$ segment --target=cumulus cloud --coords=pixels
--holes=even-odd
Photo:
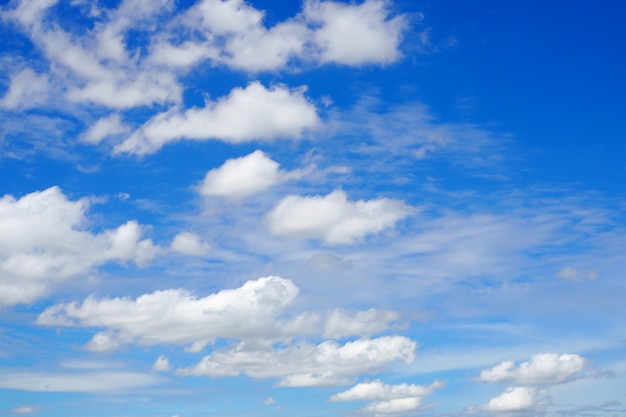
[[[300,177],[302,173],[297,171],[293,172],[280,171],[278,164],[261,151],[258,150],[248,155],[240,158],[230,159],[221,166],[208,172],[200,186],[200,194],[207,196],[221,196],[236,201],[265,190],[281,182]]]
[[[141,227],[136,221],[130,221],[114,229],[108,229],[96,235],[85,230],[86,212],[89,206],[89,200],[84,198],[74,201],[68,200],[59,187],[52,187],[43,191],[33,192],[18,199],[8,194],[0,199],[0,305],[12,305],[20,303],[29,303],[40,297],[54,283],[89,272],[93,267],[112,261],[123,262],[132,260],[139,265],[144,265],[162,250],[148,239],[141,239]]]
[[[167,357],[163,356],[159,356],[153,365],[152,370],[156,372],[166,372],[170,370],[171,366]]]
[[[330,401],[336,402],[345,401],[373,401],[363,409],[363,411],[378,414],[389,414],[404,413],[417,410],[425,396],[431,395],[437,389],[442,388],[446,385],[438,380],[429,385],[402,384],[392,385],[383,384],[379,379],[371,382],[360,383],[346,391],[334,395],[330,397]]]
[[[193,108],[182,112],[177,108],[164,113],[157,114],[123,142],[115,147],[115,152],[124,152],[140,154],[153,153],[169,142],[184,139],[202,140],[215,139],[236,143],[254,140],[271,140],[281,138],[299,139],[305,130],[316,128],[320,121],[315,106],[304,97],[305,88],[291,89],[279,84],[268,89],[259,82],[252,82],[246,88],[234,88],[229,95],[215,102],[207,101],[204,108]]]
[[[183,289],[171,289],[142,295],[136,299],[122,298],[97,299],[91,296],[79,304],[75,303],[61,304],[47,308],[38,318],[38,324],[56,326],[82,326],[106,328],[103,332],[96,334],[88,347],[95,351],[107,351],[129,343],[137,343],[143,345],[167,344],[190,345],[191,351],[197,351],[216,338],[239,339],[271,338],[281,339],[300,332],[314,324],[314,316],[308,315],[281,322],[278,317],[286,306],[293,302],[299,291],[292,281],[281,277],[271,276],[247,282],[239,288],[225,290],[200,298]]]
[[[557,384],[569,381],[576,377],[580,371],[584,369],[588,363],[588,360],[576,354],[572,354],[540,353],[535,355],[528,361],[515,366],[514,361],[504,361],[492,368],[482,371],[478,380],[485,382],[490,382],[511,381],[518,385],[528,385],[526,386]]]
[[[151,386],[161,383],[162,379],[156,375],[133,372],[111,371],[100,371],[64,373],[19,372],[6,371],[0,374],[0,388],[36,392],[64,392],[87,393],[119,392],[134,388]]]
[[[349,384],[358,375],[377,372],[396,361],[407,363],[414,362],[417,343],[403,336],[386,336],[373,339],[361,339],[341,345],[333,341],[325,341],[317,345],[305,343],[269,350],[248,350],[244,343],[231,350],[216,351],[205,357],[197,364],[177,371],[180,375],[198,375],[214,377],[235,376],[243,374],[253,378],[280,378],[279,386],[326,386]]]
[[[206,254],[211,249],[207,242],[202,241],[201,237],[194,233],[188,232],[183,232],[176,235],[171,243],[170,248],[172,251],[192,256],[201,256]]]
[[[401,201],[384,198],[352,202],[348,201],[345,192],[336,190],[326,196],[303,197],[292,195],[285,197],[265,216],[270,231],[277,235],[291,238],[310,239],[320,239],[330,244],[350,244],[370,234],[374,234],[391,227],[411,213],[412,209]]]
[[[304,15],[308,22],[319,25],[312,35],[316,46],[320,51],[320,62],[332,62],[356,66],[373,63],[390,63],[398,60],[401,55],[398,48],[401,40],[401,34],[407,23],[404,16],[397,16],[390,19],[390,2],[383,0],[367,0],[360,4],[349,4],[334,2],[322,2],[318,0],[310,0],[305,3]]]
[[[488,411],[498,414],[507,414],[529,412],[534,411],[538,412],[543,409],[549,400],[544,397],[547,391],[529,387],[513,387],[508,389],[499,396],[491,399],[483,408]]]

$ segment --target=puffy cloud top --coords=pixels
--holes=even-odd
[[[267,214],[266,218],[270,231],[277,235],[293,238],[320,239],[330,244],[349,244],[369,234],[377,233],[393,226],[400,220],[406,217],[411,213],[412,209],[401,201],[384,198],[352,202],[348,201],[346,194],[340,190],[336,190],[326,196],[303,197],[292,195],[285,197]]]
[[[533,356],[529,361],[521,363],[516,367],[514,361],[504,361],[491,369],[483,370],[478,379],[484,382],[490,382],[511,381],[519,385],[544,385],[561,383],[566,382],[575,377],[576,373],[584,369],[588,362],[586,359],[576,354],[572,354],[540,353]]]

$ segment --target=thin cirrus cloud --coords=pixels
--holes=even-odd
[[[440,381],[436,381],[429,385],[404,384],[388,385],[379,380],[376,381],[359,383],[348,390],[334,395],[330,397],[330,401],[334,402],[353,401],[372,401],[362,410],[366,412],[378,414],[394,414],[411,412],[417,410],[420,406],[423,398],[431,394],[437,389],[445,387],[445,383]]]
[[[273,186],[282,182],[301,177],[302,172],[298,171],[287,172],[279,169],[279,164],[267,156],[264,152],[258,150],[250,154],[239,158],[230,159],[221,166],[208,172],[199,188],[201,194],[207,196],[220,196],[234,201],[238,201],[257,193],[264,191]]]
[[[266,216],[266,220],[269,230],[276,235],[290,238],[303,239],[318,239],[330,244],[349,244],[362,239],[367,235],[378,233],[393,226],[399,221],[407,217],[414,210],[402,201],[384,198],[369,200],[349,201],[345,192],[341,190],[336,190],[325,196],[302,197],[294,195],[289,195],[278,202],[275,206]]]
[[[181,112],[177,109],[158,114],[148,121],[128,138],[114,148],[114,152],[121,153],[147,154],[155,152],[167,143],[183,139],[199,140],[218,139],[228,142],[237,143],[259,139],[267,141],[282,138],[299,139],[306,130],[315,128],[320,122],[315,106],[304,97],[304,88],[292,89],[279,85],[274,86],[268,89],[259,82],[253,82],[244,88],[236,88],[231,91],[230,95],[215,102],[207,102],[203,108],[194,108]]]
[[[97,234],[93,234],[83,228],[87,220],[86,214],[90,201],[85,198],[74,201],[68,199],[58,187],[52,187],[45,190],[31,193],[18,199],[8,194],[0,199],[0,305],[10,305],[33,302],[44,294],[52,284],[89,272],[93,268],[108,262],[123,262],[132,261],[141,266],[147,263],[163,250],[149,239],[141,239],[141,226],[135,221],[130,221],[114,229],[109,229]]]

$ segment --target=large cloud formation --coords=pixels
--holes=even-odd
[[[18,199],[8,194],[0,199],[0,305],[12,305],[20,303],[30,303],[41,297],[53,283],[57,282],[89,272],[94,267],[112,261],[122,262],[133,261],[139,265],[144,265],[163,250],[159,247],[154,245],[150,239],[141,239],[141,226],[135,221],[130,221],[116,228],[94,234],[85,229],[87,221],[86,214],[90,201],[85,198],[74,201],[69,200],[58,187],[52,187],[45,190],[31,193]]]

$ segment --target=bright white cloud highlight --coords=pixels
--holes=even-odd
[[[207,173],[200,187],[200,194],[207,196],[218,196],[237,201],[265,190],[281,182],[300,177],[301,172],[288,172],[280,170],[279,164],[258,150],[248,155],[240,158],[230,159],[220,167],[212,170]]]
[[[384,198],[370,200],[348,201],[345,192],[336,190],[326,196],[303,197],[292,195],[285,197],[267,214],[266,219],[270,231],[277,235],[291,238],[308,239],[320,239],[330,244],[349,244],[361,239],[370,234],[374,234],[392,227],[411,213],[412,209],[402,201]]]
[[[539,396],[546,393],[544,391],[540,391],[534,388],[526,387],[514,387],[508,389],[499,396],[491,399],[484,409],[497,413],[505,413],[529,411],[536,409],[537,407],[541,405]]]
[[[332,62],[356,66],[367,64],[390,63],[396,61],[401,55],[398,49],[402,32],[406,25],[406,19],[402,16],[390,18],[390,2],[383,0],[367,0],[360,4],[348,4],[336,2],[321,2],[317,0],[310,0],[305,3],[304,16],[310,23],[320,25],[313,33],[314,43],[320,51],[320,61],[325,62]]]
[[[34,192],[17,199],[10,195],[6,195],[0,199],[0,305],[10,305],[32,302],[45,293],[48,288],[56,282],[87,273],[94,267],[111,261],[124,262],[132,260],[139,265],[144,265],[161,251],[150,239],[141,239],[141,228],[137,222],[131,220],[115,229],[106,230],[98,234],[93,234],[85,230],[86,212],[89,206],[89,200],[84,198],[76,201],[68,200],[59,187],[52,187],[43,191]]]
[[[318,345],[303,343],[273,350],[248,350],[245,345],[240,345],[234,349],[226,351],[216,351],[202,359],[198,364],[178,371],[180,375],[192,375],[216,377],[246,375],[252,378],[280,378],[279,386],[330,386],[351,383],[354,377],[366,373],[375,373],[397,361],[408,363],[414,362],[417,343],[403,336],[387,336],[373,339],[361,339],[341,345],[333,341],[325,341]]]
[[[576,354],[539,353],[533,356],[529,361],[521,363],[516,367],[514,361],[504,361],[491,369],[483,370],[479,376],[478,380],[485,382],[490,382],[511,381],[518,385],[545,385],[563,383],[575,378],[577,373],[586,367],[588,360]]]
[[[201,256],[207,254],[210,249],[210,245],[206,242],[202,241],[201,237],[194,233],[188,232],[182,232],[175,236],[170,246],[172,251],[191,256]]]
[[[402,384],[394,385],[387,385],[377,380],[372,382],[360,383],[344,392],[331,396],[330,401],[336,402],[345,401],[372,401],[372,403],[366,406],[363,410],[367,412],[378,414],[389,414],[404,413],[417,410],[421,402],[424,397],[432,394],[436,389],[445,387],[444,383],[437,381],[429,385]]]
[[[309,328],[313,323],[314,316],[296,317],[290,322],[277,319],[285,307],[295,299],[299,291],[292,281],[281,277],[271,276],[247,282],[239,288],[225,290],[200,298],[183,289],[173,289],[142,295],[136,299],[124,298],[98,299],[91,297],[79,304],[75,303],[61,304],[47,308],[38,318],[38,324],[56,326],[82,326],[106,328],[103,332],[96,334],[88,346],[91,350],[98,351],[112,350],[124,344],[135,343],[142,345],[169,344],[190,345],[190,351],[198,351],[216,338],[239,339],[281,339]]]
[[[216,139],[234,143],[256,140],[272,140],[282,138],[299,139],[305,130],[316,128],[320,121],[315,106],[304,97],[305,88],[293,89],[278,85],[268,89],[258,82],[252,82],[245,88],[234,88],[228,96],[214,102],[207,101],[204,108],[193,108],[181,113],[177,108],[157,115],[151,119],[125,141],[115,147],[115,152],[124,152],[140,154],[153,153],[169,142],[184,139],[203,140]]]

